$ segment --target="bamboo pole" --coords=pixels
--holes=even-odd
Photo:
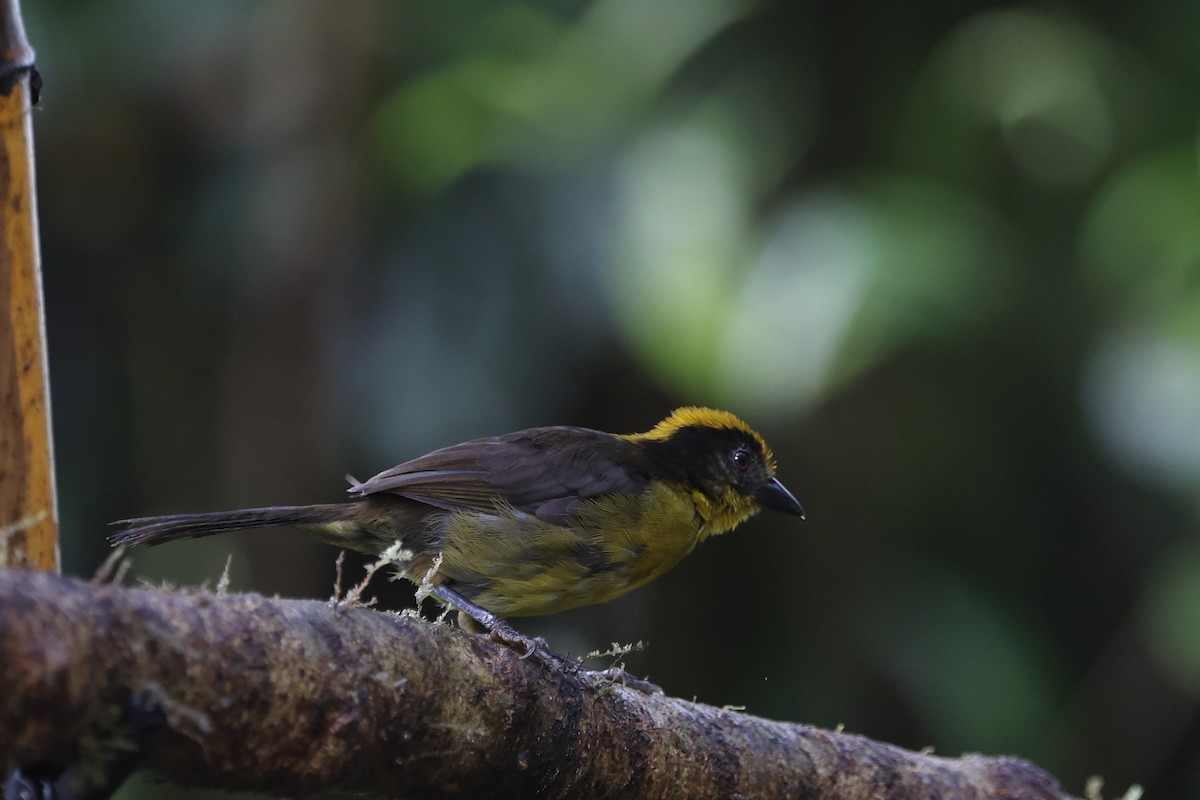
[[[59,571],[56,503],[39,250],[36,219],[31,112],[40,82],[33,67],[34,54],[26,39],[17,0],[4,0],[0,15],[0,567],[24,566],[49,571]]]

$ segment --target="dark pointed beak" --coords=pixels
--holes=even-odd
[[[800,516],[803,520],[805,516],[804,509],[796,498],[791,493],[777,478],[773,478],[768,482],[762,485],[755,494],[755,500],[764,508]]]

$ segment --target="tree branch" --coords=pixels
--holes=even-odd
[[[1051,777],[1021,759],[967,755],[955,760],[906,751],[859,736],[781,723],[672,698],[641,694],[621,686],[594,688],[575,676],[554,675],[485,638],[410,617],[308,601],[274,600],[251,594],[174,593],[99,585],[28,571],[0,570],[0,730],[0,763],[97,764],[128,741],[119,728],[133,697],[151,698],[165,714],[168,726],[146,762],[168,780],[191,785],[298,795],[334,788],[385,797],[416,793],[430,797],[706,797],[939,798],[1067,798]]]

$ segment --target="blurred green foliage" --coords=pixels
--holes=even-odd
[[[543,2],[46,2],[24,9],[46,85],[36,125],[65,564],[87,575],[104,555],[104,522],[137,514],[337,499],[344,471],[364,476],[443,444],[537,424],[572,423],[622,431],[646,428],[677,403],[717,403],[748,417],[776,448],[782,477],[810,510],[809,522],[762,518],[701,548],[678,569],[628,599],[523,625],[573,654],[640,638],[651,645],[629,663],[677,695],[855,731],[912,748],[1021,754],[1043,764],[1079,795],[1089,774],[1103,774],[1111,793],[1139,781],[1156,797],[1200,796],[1200,44],[1200,7],[1189,3],[840,5],[736,0],[547,0]],[[334,554],[285,531],[175,545],[136,556],[136,574],[183,583],[215,582],[230,551],[235,588],[322,598],[329,593]],[[402,589],[379,587],[390,606],[407,602]]]

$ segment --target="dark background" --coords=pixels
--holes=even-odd
[[[132,515],[338,500],[346,471],[363,477],[441,445],[534,425],[571,423],[623,432],[645,429],[680,403],[726,406],[758,428],[777,451],[781,477],[809,509],[809,521],[766,515],[705,545],[661,580],[611,605],[520,623],[571,654],[644,639],[629,666],[677,695],[766,716],[848,729],[910,748],[1016,754],[1037,761],[1080,795],[1088,775],[1103,774],[1110,796],[1138,781],[1155,797],[1200,797],[1200,138],[1200,4],[1178,0],[1002,5],[975,2],[827,3],[656,0],[292,3],[47,0],[24,8],[46,86],[35,124],[65,570],[88,576],[105,556],[105,523]],[[213,586],[230,554],[233,589],[323,599],[332,591],[334,553],[287,530],[177,544],[135,555],[134,578]],[[387,606],[411,602],[411,591],[377,582]],[[142,785],[124,796],[163,796],[167,789]]]

